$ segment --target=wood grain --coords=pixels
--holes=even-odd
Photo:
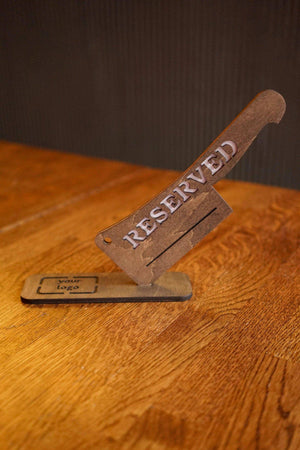
[[[111,449],[210,449],[214,448],[267,449],[300,448],[300,397],[299,218],[300,194],[295,191],[241,182],[221,181],[216,186],[219,192],[235,212],[171,269],[186,272],[192,280],[194,294],[191,300],[181,303],[28,306],[21,303],[20,294],[24,280],[28,275],[40,272],[110,272],[119,270],[107,256],[99,251],[93,241],[97,231],[124,217],[176,179],[176,173],[48,151],[2,142],[0,149],[1,240],[0,399],[0,447],[4,449],[96,448]]]
[[[103,230],[97,234],[95,241],[99,248],[104,252],[131,278],[139,285],[145,285],[153,283],[156,279],[177,262],[228,216],[232,212],[230,207],[212,186],[230,172],[245,153],[260,131],[269,123],[279,123],[286,109],[285,101],[280,94],[272,90],[265,90],[256,96],[220,134],[184,173],[179,176],[177,180],[132,214],[110,227]]]

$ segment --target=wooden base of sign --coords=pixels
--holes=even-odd
[[[177,272],[166,272],[152,284],[144,286],[135,284],[125,273],[101,273],[79,274],[39,274],[28,277],[25,282],[21,295],[21,299],[24,303],[41,304],[98,303],[147,302],[185,301],[192,297],[192,287],[189,278],[186,274]]]

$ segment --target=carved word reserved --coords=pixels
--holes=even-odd
[[[213,175],[219,171],[237,152],[237,145],[232,141],[229,140],[224,142],[192,171],[186,177],[178,186],[173,189],[173,193],[168,195],[160,201],[160,205],[152,209],[149,214],[150,217],[145,217],[136,225],[136,229],[129,231],[122,239],[126,241],[135,249],[138,247],[140,242],[143,241],[157,229],[159,225],[166,221],[168,217],[176,212],[180,206],[191,198],[191,194],[193,194],[199,189],[191,186],[188,180],[192,180],[203,185],[207,182],[201,166],[206,167],[211,173]],[[231,153],[229,153],[223,148],[228,145],[231,149]]]

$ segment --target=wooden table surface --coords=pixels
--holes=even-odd
[[[217,184],[216,188],[233,209],[233,213],[177,264],[171,270],[187,272],[192,281],[194,294],[191,300],[178,303],[161,303],[37,306],[21,304],[20,294],[24,280],[30,274],[45,272],[96,272],[119,271],[118,267],[95,246],[94,237],[99,230],[124,217],[169,184],[178,174],[173,171],[157,170],[123,163],[43,150],[3,141],[0,145],[1,249],[0,384],[0,449],[61,449],[203,449],[300,449],[300,393],[299,224],[300,192],[285,189],[225,180]]]

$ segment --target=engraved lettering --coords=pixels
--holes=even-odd
[[[191,188],[189,183],[186,181],[184,181],[179,184],[180,187],[184,186],[183,192],[184,191],[186,193],[195,193],[197,190],[197,188]]]
[[[178,193],[182,198],[185,203],[190,197],[190,195],[186,195],[186,193],[194,193],[198,190],[190,187],[189,183],[187,181],[183,181],[183,182],[179,184],[180,187],[176,187],[173,191]],[[183,189],[180,189],[181,186],[185,186],[184,187]]]
[[[187,195],[178,187],[176,187],[173,191],[179,194],[185,203],[185,201],[186,201],[191,197]]]
[[[225,159],[226,162],[228,162],[231,158],[232,157],[228,155],[222,147],[219,147],[214,151],[220,153]]]
[[[174,195],[170,194],[161,201],[160,203],[164,205],[170,210],[171,214],[173,214],[182,204],[180,200],[178,198],[176,203],[175,199],[176,201],[176,197]]]
[[[234,141],[229,140],[228,141],[224,141],[221,145],[221,147],[225,147],[223,146],[228,145],[232,148],[232,152],[231,157],[233,157],[237,152],[237,146]]]
[[[237,151],[237,147],[235,143],[232,141],[226,141],[222,143],[220,147],[218,147],[215,151],[219,153],[224,157],[226,162],[227,162],[235,155]],[[226,145],[229,145],[231,148],[233,153],[229,154],[222,148]]]
[[[208,183],[201,166],[205,166],[211,173],[213,175],[219,171],[224,165],[230,161],[233,156],[237,153],[237,146],[232,140],[224,141],[214,152],[212,152],[190,173],[186,177],[180,184],[173,189],[174,194],[178,194],[176,196],[172,194],[167,195],[160,203],[162,205],[168,208],[168,212],[159,206],[152,209],[149,214],[150,218],[146,217],[141,220],[136,226],[145,232],[145,236],[140,236],[135,228],[127,233],[122,239],[130,243],[133,249],[137,248],[141,244],[136,241],[143,241],[158,228],[157,224],[161,224],[167,220],[169,216],[169,211],[172,214],[184,203],[191,198],[192,194],[198,191],[199,187],[195,188],[191,186],[188,180],[192,180],[203,185],[203,184]],[[231,151],[223,148],[227,146],[231,147]],[[154,222],[150,220],[154,218]]]
[[[202,165],[204,165],[211,171],[212,175],[213,175],[218,172],[223,165],[223,162],[220,160],[216,160],[216,156],[214,154],[210,154],[201,164]]]
[[[75,290],[79,288],[78,284],[81,280],[79,279],[69,278],[67,279],[58,279],[56,289],[59,290],[65,290],[70,291]],[[75,283],[77,284],[74,284]]]
[[[168,217],[168,213],[160,208],[161,207],[157,207],[152,210],[151,209],[150,216],[155,219],[156,219],[156,222],[160,223],[160,224],[164,222]]]
[[[135,226],[138,227],[145,231],[147,236],[148,236],[157,228],[157,224],[155,222],[152,226],[149,218],[144,218]]]
[[[132,230],[128,232],[128,234],[123,237],[123,240],[127,240],[133,247],[134,249],[138,247],[139,243],[135,242],[135,240],[143,241],[146,237],[147,236],[141,237],[139,236],[137,231],[136,230]],[[130,235],[133,236],[131,239]]]
[[[207,180],[206,179],[204,175],[201,167],[199,166],[195,168],[195,172],[196,171],[198,172],[200,176],[199,177],[192,173],[187,176],[187,179],[191,179],[198,182],[202,184],[205,184]]]
[[[62,285],[58,284],[57,286],[57,290],[63,290],[70,291],[78,289],[80,287],[77,285]]]

